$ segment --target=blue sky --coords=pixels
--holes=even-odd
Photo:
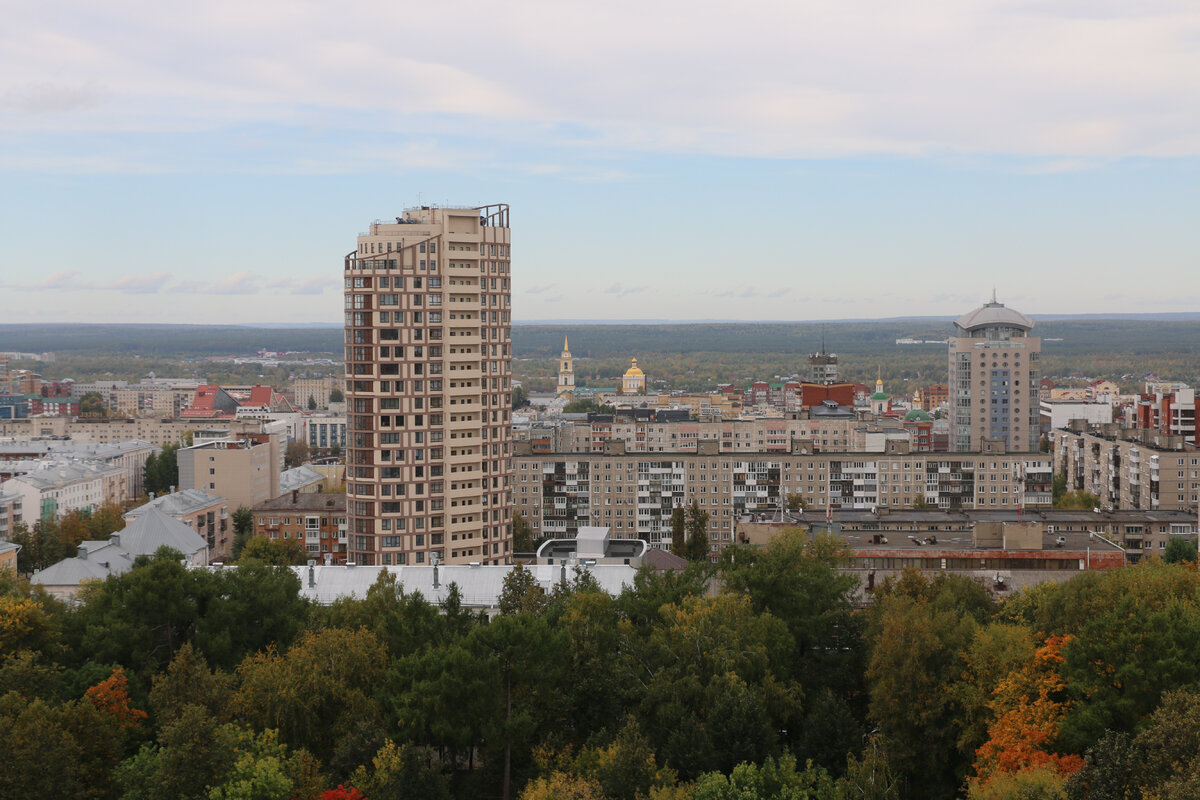
[[[96,4],[49,2],[12,7],[0,36],[0,322],[335,322],[340,318],[340,260],[371,221],[418,203],[511,203],[514,229],[514,307],[516,319],[819,319],[962,313],[991,294],[1030,314],[1200,310],[1200,11],[1193,2],[1076,0],[877,2],[644,3],[490,2],[452,4],[208,2],[189,8],[125,0]]]

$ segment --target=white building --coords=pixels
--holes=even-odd
[[[24,517],[27,522],[41,518],[57,517],[75,510],[92,511],[107,503],[123,503],[128,497],[125,469],[100,462],[86,461],[48,461],[42,461],[38,469],[12,478],[0,485],[0,492],[20,494]]]

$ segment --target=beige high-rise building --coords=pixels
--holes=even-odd
[[[992,301],[955,320],[955,336],[949,339],[950,447],[952,451],[967,452],[977,449],[984,438],[1004,441],[1009,452],[1023,452],[1036,449],[1040,439],[1040,338],[1028,336],[1035,323],[1032,319],[997,302],[993,294]]]
[[[350,560],[366,565],[444,563],[504,564],[510,559],[512,505],[510,228],[507,204],[470,208],[411,207],[393,222],[377,222],[359,236],[356,250],[344,259],[347,410],[347,515]]]

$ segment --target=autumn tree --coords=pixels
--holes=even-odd
[[[1012,672],[996,686],[991,705],[995,720],[988,729],[990,737],[978,750],[973,785],[984,786],[997,775],[1012,775],[1026,770],[1049,768],[1065,778],[1083,767],[1083,758],[1074,754],[1059,754],[1052,751],[1065,713],[1065,684],[1060,674],[1063,659],[1062,651],[1070,638],[1065,636],[1049,637],[1035,653],[1032,662]]]
[[[140,726],[148,717],[147,713],[132,706],[128,690],[128,680],[123,669],[118,668],[105,680],[86,691],[85,698],[99,710],[113,717],[120,729],[126,730]]]

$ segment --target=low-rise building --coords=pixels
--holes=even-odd
[[[954,520],[944,526],[933,523],[931,531],[918,525],[859,529],[855,525],[817,520],[786,518],[767,523],[743,523],[739,537],[752,543],[767,541],[784,527],[796,526],[813,535],[832,534],[841,542],[846,561],[839,570],[857,577],[859,602],[869,602],[870,595],[885,579],[898,577],[905,570],[914,569],[929,575],[952,573],[974,578],[995,595],[1002,596],[1049,581],[1062,582],[1089,570],[1104,570],[1122,567],[1127,563],[1126,553],[1119,543],[1095,531],[1062,531],[1050,529],[1040,521]]]
[[[0,491],[0,541],[7,541],[14,530],[16,524],[24,522],[23,513],[23,495],[15,492]]]
[[[20,549],[19,545],[6,541],[0,541],[0,572],[7,570],[16,573],[18,570],[18,564],[17,560]]]
[[[228,559],[232,550],[232,535],[231,510],[228,501],[224,498],[201,490],[185,489],[162,495],[126,512],[123,517],[127,524],[137,520],[151,509],[155,509],[190,527],[206,540],[211,559]]]
[[[294,491],[253,506],[254,534],[266,536],[271,539],[295,539],[303,543],[310,557],[326,564],[345,564],[347,559],[346,498],[345,494],[317,493],[305,493]]]
[[[128,572],[137,556],[153,555],[162,547],[169,547],[179,552],[191,566],[204,566],[208,564],[208,551],[206,541],[191,528],[153,507],[120,531],[113,533],[107,540],[85,541],[80,544],[75,557],[65,559],[34,574],[30,582],[44,588],[51,594],[63,600],[72,600],[83,584]]]
[[[27,523],[40,519],[55,518],[72,511],[93,511],[107,504],[122,504],[129,499],[125,470],[99,462],[55,460],[41,460],[37,469],[11,478],[0,484],[0,492],[20,494],[24,517]]]

